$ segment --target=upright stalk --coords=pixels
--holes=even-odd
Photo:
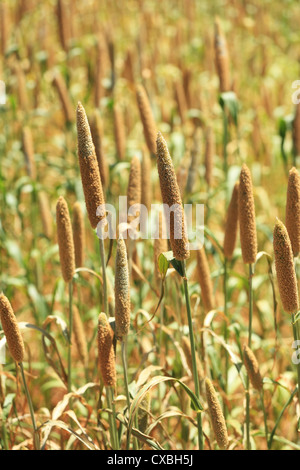
[[[227,345],[228,339],[228,328],[227,324],[228,302],[228,296],[227,287],[228,275],[227,268],[228,262],[226,257],[225,256],[224,263],[224,276],[223,280],[224,302],[224,314],[225,318],[224,325],[224,340]],[[226,349],[225,354],[225,377],[224,384],[225,382],[224,391],[227,396],[228,390],[228,377],[229,359],[229,355]],[[227,410],[226,401],[224,400],[223,410],[225,419],[227,414]]]
[[[268,432],[267,419],[266,410],[264,404],[264,393],[263,388],[260,393],[261,403],[262,408],[263,412],[264,420],[265,434],[267,446],[268,450],[270,450],[269,445]]]
[[[72,309],[73,295],[73,281],[70,281],[68,285],[69,289],[69,337],[68,358],[68,392],[71,392],[72,384],[72,342],[73,320],[73,313]]]
[[[292,323],[294,340],[296,343],[297,346],[298,344],[299,338],[297,325],[296,314],[292,314]],[[298,393],[298,403],[300,407],[300,364],[297,360],[297,375]]]
[[[223,163],[223,167],[225,175],[225,179],[227,182],[228,164],[227,146],[228,142],[228,119],[226,113],[226,109],[223,109],[223,159],[224,159]]]
[[[254,273],[254,267],[250,262],[249,267],[249,315],[248,338],[248,346],[251,350],[252,338],[252,330],[253,308],[253,294],[252,281]],[[247,375],[246,386],[246,446],[247,450],[251,450],[250,433],[250,382],[249,375]]]
[[[29,407],[31,418],[34,434],[33,432],[33,436],[34,446],[35,450],[40,450],[40,443],[38,431],[35,419],[34,411],[32,402],[30,394],[27,385],[24,372],[23,364],[21,361],[19,364],[20,367],[22,380],[28,405]]]
[[[109,315],[108,302],[107,287],[106,266],[105,253],[104,244],[104,240],[102,236],[99,239],[100,255],[102,268],[103,286],[103,302],[104,314],[105,312],[108,317]]]
[[[112,413],[113,414],[109,413],[110,433],[111,439],[111,443],[113,450],[118,450],[119,448],[119,443],[117,430],[116,421],[116,415],[115,406],[113,402],[114,398],[114,394],[113,389],[112,387],[106,387],[106,391],[108,407],[112,412]]]
[[[197,398],[200,399],[200,394],[199,377],[197,369],[196,356],[195,342],[194,338],[192,317],[188,285],[188,281],[186,275],[186,268],[185,261],[182,261],[183,275],[183,280],[185,296],[188,321],[190,341],[191,347],[192,365],[194,382],[195,388],[195,393]],[[203,450],[204,446],[203,440],[202,419],[201,413],[199,411],[197,414],[198,440],[199,450]]]

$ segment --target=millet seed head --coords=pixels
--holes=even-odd
[[[275,265],[280,296],[284,311],[288,313],[295,313],[298,311],[299,305],[297,282],[294,266],[294,261],[291,243],[289,237],[287,230],[283,223],[279,220],[276,221],[273,233],[273,244],[275,260]]]
[[[110,387],[115,388],[116,384],[116,379],[115,356],[113,342],[114,334],[112,329],[105,314],[106,313],[100,313],[98,320],[98,358],[100,369],[103,381],[105,387]]]
[[[172,206],[176,209],[170,213],[170,242],[174,257],[178,260],[184,260],[190,257],[190,253],[188,247],[188,240],[186,230],[183,207],[179,189],[171,157],[168,150],[166,142],[160,132],[157,133],[157,164],[161,191],[163,203],[167,205],[170,209]]]
[[[243,260],[245,264],[252,264],[256,262],[257,248],[257,236],[256,232],[255,209],[251,175],[250,171],[246,164],[243,164],[240,175],[239,186],[239,193],[238,208],[240,231],[240,238]]]
[[[287,190],[286,209],[286,228],[288,232],[292,247],[294,258],[298,255],[300,251],[300,177],[297,169],[294,166],[289,172],[288,186]]]
[[[227,259],[232,259],[233,254],[236,243],[238,228],[238,204],[239,186],[239,182],[236,182],[234,186],[230,203],[228,207],[227,214],[227,218],[225,228],[225,233],[223,246],[224,254]]]
[[[252,350],[246,345],[244,345],[244,362],[249,378],[254,389],[258,390],[258,391],[262,390],[263,386],[263,382],[259,369],[259,365],[257,360]]]
[[[229,443],[228,439],[228,435],[225,421],[221,406],[216,393],[213,385],[207,377],[205,380],[206,396],[208,407],[209,412],[213,429],[218,446],[223,450],[227,449]]]
[[[139,110],[141,119],[143,126],[144,134],[147,145],[150,152],[155,155],[156,151],[156,134],[157,134],[155,121],[153,115],[149,100],[145,90],[143,86],[140,83],[136,88],[136,96]]]
[[[6,337],[7,345],[11,355],[18,364],[24,360],[25,350],[23,341],[17,321],[12,307],[8,299],[4,294],[0,294],[0,317],[1,323],[4,333]]]
[[[203,304],[205,312],[207,313],[213,309],[214,307],[213,292],[213,288],[211,279],[209,266],[204,246],[199,250],[197,252],[197,270],[198,278],[201,289],[201,297]]]
[[[97,224],[103,217],[97,216],[97,208],[105,204],[98,163],[87,117],[84,109],[80,102],[78,103],[77,112],[77,123],[78,145],[78,154],[81,176],[87,211],[92,228],[96,228]]]
[[[126,246],[123,238],[119,238],[117,242],[116,264],[115,271],[115,311],[116,333],[116,337],[119,339],[128,334],[130,326],[130,292],[129,275]]]
[[[59,250],[60,261],[62,274],[65,282],[71,282],[75,271],[75,261],[74,246],[72,228],[69,212],[68,206],[64,198],[62,196],[57,200],[56,211],[57,235]]]
[[[84,267],[85,239],[85,229],[84,218],[80,203],[76,201],[73,207],[73,235],[75,254],[75,261],[76,267]]]

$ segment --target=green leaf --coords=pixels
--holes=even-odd
[[[169,262],[163,253],[161,253],[158,258],[158,266],[159,270],[162,275],[163,278],[165,278],[167,271],[169,267]]]
[[[172,263],[171,264],[176,271],[178,272],[181,277],[184,277],[184,273],[181,261],[175,259],[172,251],[168,251],[170,252],[165,252],[161,254],[164,256],[168,263]]]
[[[234,92],[230,91],[229,92],[225,92],[219,95],[219,103],[223,110],[223,111],[228,110],[230,115],[231,116],[236,127],[238,126],[238,120],[239,104],[236,96]]]

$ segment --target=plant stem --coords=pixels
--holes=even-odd
[[[108,300],[107,291],[107,287],[106,266],[105,253],[104,244],[104,240],[101,236],[99,239],[100,253],[102,269],[103,285],[103,302],[104,314],[105,312],[108,317],[109,315]]]
[[[223,159],[224,157],[223,167],[225,175],[225,181],[227,181],[228,165],[227,151],[228,137],[228,119],[226,114],[226,110],[224,108],[223,113]]]
[[[249,264],[249,315],[248,338],[248,346],[251,350],[252,338],[252,329],[253,307],[253,294],[252,281],[254,273],[254,266],[251,264]],[[250,380],[247,374],[246,387],[246,446],[247,450],[251,450],[250,433]]]
[[[68,390],[69,394],[71,392],[72,384],[72,341],[73,321],[73,313],[72,309],[73,293],[73,281],[70,281],[68,287],[69,285],[69,337],[68,358]]]
[[[298,341],[299,339],[298,334],[297,321],[295,317],[295,314],[292,314],[292,325],[293,329],[294,341],[296,342],[297,348],[298,346]],[[298,405],[300,408],[300,364],[298,360],[297,363],[297,375],[298,393]]]
[[[115,406],[113,402],[114,398],[114,393],[112,387],[106,387],[106,391],[108,407],[111,411],[112,409],[112,415],[110,412],[109,415],[110,430],[111,444],[111,445],[114,451],[119,449],[118,437],[116,423],[116,415]]]
[[[186,270],[185,261],[181,261],[184,275],[183,278],[184,290],[185,294],[186,306],[188,320],[191,349],[192,362],[193,374],[195,389],[195,393],[198,399],[200,399],[200,394],[199,377],[197,369],[196,356],[195,342],[194,337],[192,316],[191,309],[189,292],[188,285],[188,281],[186,275]],[[198,439],[199,450],[203,450],[204,446],[203,440],[202,419],[201,413],[199,411],[197,414]]]
[[[227,267],[228,261],[227,263],[227,259],[225,256],[224,263],[224,277],[223,281],[224,301],[224,314],[225,318],[224,325],[224,340],[227,345],[228,339],[227,315],[228,313],[228,297],[227,286],[228,276]],[[227,351],[226,349],[225,354],[225,377],[224,384],[225,382],[224,391],[227,397],[228,389],[228,377],[229,359],[229,355]],[[224,401],[223,408],[224,414],[225,420],[227,416],[227,408],[225,400]]]
[[[262,388],[260,395],[261,397],[261,404],[263,412],[264,420],[265,434],[267,445],[268,450],[271,450],[269,449],[268,432],[267,419],[266,410],[264,404],[264,392]]]
[[[35,419],[34,411],[32,402],[30,394],[27,385],[24,372],[23,364],[22,362],[18,364],[20,367],[22,380],[25,392],[26,397],[30,412],[32,424],[34,432],[33,435],[34,446],[35,450],[40,450],[40,443],[38,431]]]

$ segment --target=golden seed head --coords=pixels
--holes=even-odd
[[[293,149],[294,153],[296,156],[300,156],[300,106],[298,103],[296,106],[295,114],[293,122],[293,127],[292,131],[293,139]]]
[[[234,186],[230,203],[228,209],[227,213],[227,217],[225,229],[224,243],[223,244],[224,254],[227,259],[231,259],[233,255],[234,250],[236,243],[238,227],[238,202],[239,186],[239,182],[237,181]]]
[[[62,47],[66,52],[68,49],[68,45],[70,38],[71,35],[69,18],[66,10],[66,6],[63,0],[58,0],[57,3],[57,15],[59,27],[59,34]]]
[[[240,229],[240,238],[243,260],[245,264],[252,264],[256,262],[257,248],[257,237],[256,233],[255,210],[251,175],[250,170],[245,163],[242,167],[240,176],[238,209]]]
[[[84,267],[85,239],[85,233],[84,218],[80,203],[75,201],[73,208],[73,235],[75,254],[75,261],[76,267]]]
[[[116,379],[115,356],[113,342],[114,334],[105,314],[106,313],[100,313],[98,320],[98,357],[100,369],[103,381],[105,387],[111,387],[115,388],[116,384]]]
[[[77,113],[78,152],[81,176],[87,211],[92,228],[96,228],[98,223],[103,217],[97,216],[97,208],[105,204],[99,169],[94,146],[92,139],[89,125],[85,111],[81,103],[78,102]]]
[[[221,406],[214,388],[210,380],[206,377],[205,381],[206,395],[208,406],[210,416],[213,429],[218,446],[223,450],[227,449],[229,444],[227,430],[225,421]]]
[[[220,86],[220,92],[226,92],[231,90],[230,82],[230,72],[229,57],[227,43],[226,39],[222,31],[221,26],[219,19],[215,19],[215,36],[214,40],[215,50],[215,60],[217,72],[219,78]]]
[[[141,165],[140,161],[138,157],[134,156],[131,161],[129,179],[127,193],[127,203],[128,209],[135,204],[141,204]],[[135,217],[130,215],[128,218],[129,222]]]
[[[108,168],[105,156],[103,151],[102,138],[103,132],[101,119],[98,113],[94,111],[91,121],[91,132],[92,138],[95,148],[100,174],[102,185],[104,188],[108,182]]]
[[[209,126],[206,131],[206,135],[205,154],[205,178],[208,185],[209,186],[211,186],[212,180],[213,163],[215,152],[215,142],[213,130],[211,126]]]
[[[64,198],[62,196],[57,200],[56,211],[57,235],[59,250],[60,261],[62,274],[65,282],[71,282],[75,271],[75,263],[74,246],[72,229],[68,206]]]
[[[56,73],[53,79],[53,84],[57,90],[65,118],[66,122],[72,122],[74,118],[74,113],[73,106],[70,99],[68,90],[65,82],[63,78],[60,73],[56,72]]]
[[[146,207],[148,211],[150,210],[152,197],[151,178],[151,161],[148,152],[144,152],[143,155],[142,161],[141,176],[141,186],[142,184],[141,190],[142,194],[141,195],[141,203]]]
[[[81,319],[79,311],[76,305],[73,305],[73,332],[79,355],[81,361],[84,367],[88,366],[87,365],[88,359],[88,352],[87,341],[83,323]]]
[[[160,132],[157,133],[157,163],[161,192],[164,205],[165,203],[170,209],[174,205],[175,210],[170,213],[170,241],[174,256],[178,260],[184,260],[190,257],[190,253],[188,247],[188,240],[186,230],[184,215],[180,193],[172,161],[165,141]],[[181,234],[177,233],[181,227]],[[181,238],[174,238],[179,236],[180,234]]]
[[[25,157],[26,167],[28,176],[33,179],[36,179],[36,170],[34,152],[34,147],[32,133],[30,127],[26,126],[24,126],[22,132],[22,144],[23,150]]]
[[[294,313],[298,311],[299,305],[297,282],[294,266],[294,261],[291,243],[286,228],[282,222],[279,219],[275,225],[273,236],[273,244],[275,260],[275,265],[278,283],[279,291],[284,311],[288,313]]]
[[[198,278],[201,289],[201,296],[205,312],[207,313],[213,309],[214,307],[213,293],[213,289],[208,262],[204,246],[199,250],[197,252],[197,270]]]
[[[144,132],[145,139],[149,150],[152,154],[156,154],[156,126],[152,111],[148,97],[144,88],[140,83],[136,88],[136,96],[139,110]]]
[[[53,232],[53,220],[50,207],[48,198],[46,193],[41,191],[39,192],[38,193],[38,198],[40,213],[42,221],[43,229],[45,235],[49,240],[52,236]]]
[[[125,156],[126,146],[126,134],[123,114],[121,108],[117,105],[115,104],[113,109],[114,117],[114,128],[115,138],[116,148],[119,161],[120,160],[124,160]]]
[[[14,312],[10,303],[6,296],[0,293],[0,318],[3,330],[6,337],[7,345],[11,355],[18,364],[24,360],[25,350],[23,341],[17,321]]]
[[[257,360],[254,354],[250,348],[246,345],[244,345],[244,362],[249,378],[254,389],[258,390],[258,391],[262,390],[263,386],[263,382],[259,369],[259,365]]]
[[[294,256],[295,257],[299,254],[300,250],[300,177],[297,169],[294,167],[290,170],[289,175],[287,192],[286,207],[286,228],[288,232],[291,243]]]
[[[116,264],[115,273],[115,311],[116,333],[116,338],[121,338],[128,334],[130,326],[130,292],[129,275],[126,246],[123,238],[119,238],[117,242]]]

